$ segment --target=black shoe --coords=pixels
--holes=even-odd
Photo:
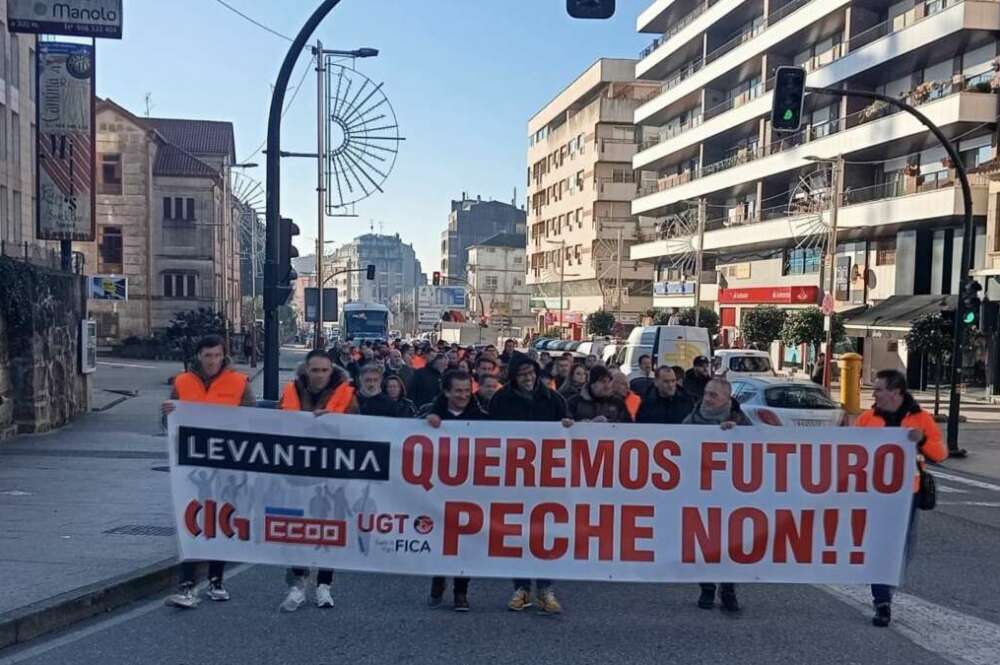
[[[872,619],[873,625],[877,627],[888,627],[891,621],[891,604],[883,602],[884,603],[875,603],[875,613]]]
[[[427,601],[427,605],[432,608],[435,608],[441,606],[445,589],[445,582],[443,578],[434,578],[432,582],[430,594]]]
[[[740,606],[736,596],[735,591],[722,591],[720,595],[721,608],[723,611],[735,613],[740,611]]]
[[[454,593],[454,611],[459,612],[468,612],[470,608],[466,593]]]
[[[709,610],[714,608],[715,598],[715,591],[714,588],[710,590],[706,589],[702,589],[700,596],[697,603],[699,608]]]

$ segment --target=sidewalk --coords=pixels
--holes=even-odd
[[[167,379],[181,369],[178,363],[120,360],[101,357],[93,386],[95,410],[60,430],[39,435],[20,436],[0,444],[0,580],[4,580],[0,602],[0,649],[12,642],[10,623],[34,614],[29,630],[37,634],[61,625],[57,615],[53,626],[35,624],[76,595],[94,598],[113,581],[122,604],[170,583],[177,552],[168,480],[166,441],[160,425],[159,408],[169,391]],[[237,369],[257,376],[253,386],[259,395],[262,385],[261,369],[237,365]],[[63,614],[73,615],[67,621],[79,620],[80,607],[70,607]]]

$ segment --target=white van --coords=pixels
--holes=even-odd
[[[740,349],[720,349],[715,352],[712,364],[713,374],[723,376],[730,379],[745,377],[762,377],[775,376],[769,353],[765,351]]]
[[[628,374],[639,369],[639,357],[647,354],[652,356],[654,368],[663,365],[680,366],[686,369],[691,367],[695,358],[699,356],[709,357],[712,351],[707,329],[690,326],[644,326],[634,328],[628,337],[620,370]]]

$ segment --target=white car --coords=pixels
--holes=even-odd
[[[713,374],[722,376],[732,381],[737,378],[756,376],[776,376],[774,371],[769,354],[765,351],[738,349],[721,349],[715,351],[712,364]]]
[[[829,397],[822,387],[808,380],[779,377],[741,377],[731,381],[733,396],[739,403],[742,410],[755,425],[831,427],[845,425],[845,413],[840,404]]]

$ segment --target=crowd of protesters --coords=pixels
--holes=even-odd
[[[553,356],[547,352],[519,351],[515,340],[508,339],[500,350],[496,346],[466,347],[444,342],[388,342],[341,343],[330,349],[310,351],[294,380],[285,387],[280,404],[281,409],[400,418],[423,418],[433,428],[448,420],[494,420],[562,423],[567,428],[575,422],[714,425],[726,429],[751,424],[732,395],[732,387],[726,379],[712,376],[709,359],[699,355],[689,368],[665,365],[655,367],[651,356],[639,358],[639,368],[629,375],[606,365],[596,356],[577,357],[568,352]],[[213,336],[200,342],[192,369],[177,378],[171,399],[244,406],[254,403],[247,379],[227,366],[221,339]],[[922,454],[936,462],[948,455],[934,421],[915,403],[898,371],[879,372],[875,387],[876,405],[859,419],[858,426],[912,426],[911,436]],[[518,612],[534,606],[543,613],[555,614],[563,611],[549,579],[517,579],[507,608]],[[731,613],[740,611],[734,584],[704,582],[697,605],[705,610],[715,607],[717,592],[720,608]],[[305,602],[306,569],[291,569],[286,573],[289,589],[281,608],[291,612]],[[194,566],[186,563],[181,589],[166,601],[172,606],[194,607]],[[889,624],[892,587],[873,586],[876,613],[873,621],[878,627]],[[208,598],[225,601],[230,597],[222,585],[223,563],[211,561]],[[330,589],[334,571],[320,570],[317,579],[316,604],[322,608],[334,605]],[[469,578],[452,579],[453,609],[468,612]],[[442,605],[448,579],[434,576],[427,604],[435,608]],[[164,403],[164,415],[174,409],[171,401]]]

